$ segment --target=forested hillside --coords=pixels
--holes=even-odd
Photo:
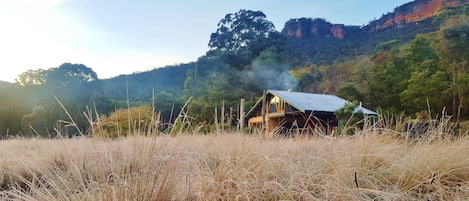
[[[119,100],[125,100],[127,96],[140,101],[150,101],[153,93],[169,93],[175,97],[183,96],[184,82],[186,78],[187,71],[194,68],[194,63],[189,63],[187,64],[183,64],[172,66],[168,66],[161,68],[157,68],[146,72],[136,73],[129,75],[121,75],[113,78],[101,80],[103,86],[104,94],[107,97]]]
[[[324,19],[299,18],[288,20],[279,32],[261,11],[242,10],[223,16],[208,41],[209,51],[194,62],[154,69],[149,71],[100,80],[94,71],[84,65],[67,63],[55,68],[27,71],[17,77],[17,85],[0,84],[1,104],[0,135],[53,135],[58,127],[73,135],[90,131],[90,121],[106,117],[122,108],[152,105],[155,113],[160,113],[163,121],[172,121],[185,102],[191,99],[186,109],[194,122],[203,125],[210,125],[213,121],[214,107],[224,104],[226,108],[238,108],[240,98],[247,99],[248,107],[258,100],[264,90],[273,89],[335,94],[348,99],[362,102],[372,109],[380,108],[394,112],[404,112],[410,116],[425,113],[430,107],[433,113],[440,113],[444,109],[456,119],[469,118],[469,93],[465,90],[469,85],[469,7],[466,0],[419,0],[400,6],[364,27],[334,24]],[[80,128],[74,130],[72,126]]]

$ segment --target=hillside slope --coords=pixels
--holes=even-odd
[[[429,19],[441,14],[444,9],[450,7],[454,7],[469,4],[469,0],[418,0],[402,5],[394,9],[394,11],[383,15],[383,16],[376,20],[372,21],[367,25],[363,27],[355,26],[349,26],[342,24],[333,24],[328,22],[323,19],[309,19],[305,18],[293,19],[287,21],[282,31],[283,34],[290,38],[305,38],[317,36],[330,37],[341,39],[354,38],[358,34],[372,33],[394,28],[402,28],[406,26],[411,26],[415,24]]]
[[[18,86],[16,84],[8,82],[2,81],[0,81],[0,89],[4,88]]]
[[[334,62],[346,60],[361,55],[371,54],[378,43],[392,40],[396,40],[401,43],[405,43],[411,40],[418,34],[424,34],[438,30],[440,25],[434,22],[435,17],[445,13],[448,8],[458,7],[469,4],[469,0],[417,0],[397,7],[393,12],[385,14],[380,18],[371,22],[367,25],[363,27],[355,26],[349,26],[341,24],[334,24],[322,19],[300,18],[287,21],[281,33],[288,38],[287,48],[285,52],[296,65],[305,65],[312,63],[317,65],[330,64]]]
[[[125,100],[129,95],[129,98],[144,101],[150,101],[153,93],[158,93],[165,92],[170,93],[175,96],[181,96],[184,86],[187,71],[194,68],[194,63],[189,63],[187,64],[183,64],[154,69],[150,71],[125,75],[121,75],[113,78],[102,80],[103,89],[106,97],[121,100]]]

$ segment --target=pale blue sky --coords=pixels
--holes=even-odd
[[[0,65],[2,70],[0,80],[11,81],[19,74],[29,69],[56,67],[65,62],[84,64],[97,72],[100,78],[107,78],[119,75],[148,70],[163,66],[194,61],[208,50],[207,44],[211,33],[216,31],[218,22],[228,13],[234,13],[242,9],[261,10],[280,32],[284,24],[288,19],[304,17],[313,18],[326,18],[329,22],[350,25],[364,25],[399,6],[413,0],[288,0],[242,0],[230,1],[200,0],[196,1],[118,0],[0,0]]]

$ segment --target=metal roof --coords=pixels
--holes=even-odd
[[[351,102],[341,98],[333,95],[321,94],[308,93],[285,91],[270,90],[266,92],[276,96],[282,99],[290,105],[303,112],[304,114],[306,111],[319,112],[334,112],[339,109],[345,106],[346,104]],[[361,106],[356,108],[355,113],[360,111],[368,115],[377,115],[377,113]]]

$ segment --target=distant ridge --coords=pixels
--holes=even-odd
[[[282,33],[283,34],[290,38],[305,38],[317,36],[333,37],[340,39],[344,39],[348,36],[359,34],[365,32],[376,32],[396,27],[399,28],[409,24],[420,22],[438,15],[446,7],[454,7],[469,4],[469,0],[417,0],[402,5],[394,9],[394,11],[383,15],[383,16],[376,20],[372,21],[367,25],[363,27],[355,26],[349,26],[341,24],[334,24],[322,19],[315,19],[307,18],[291,19],[285,23]]]
[[[469,4],[469,0],[417,0],[398,7],[392,12],[382,16],[380,19],[371,22],[363,28],[368,31],[377,31],[392,27],[400,27],[406,24],[418,22],[435,16],[439,14],[446,7],[454,7]]]
[[[14,87],[19,85],[16,85],[16,84],[4,81],[0,81],[0,90],[1,88]]]

